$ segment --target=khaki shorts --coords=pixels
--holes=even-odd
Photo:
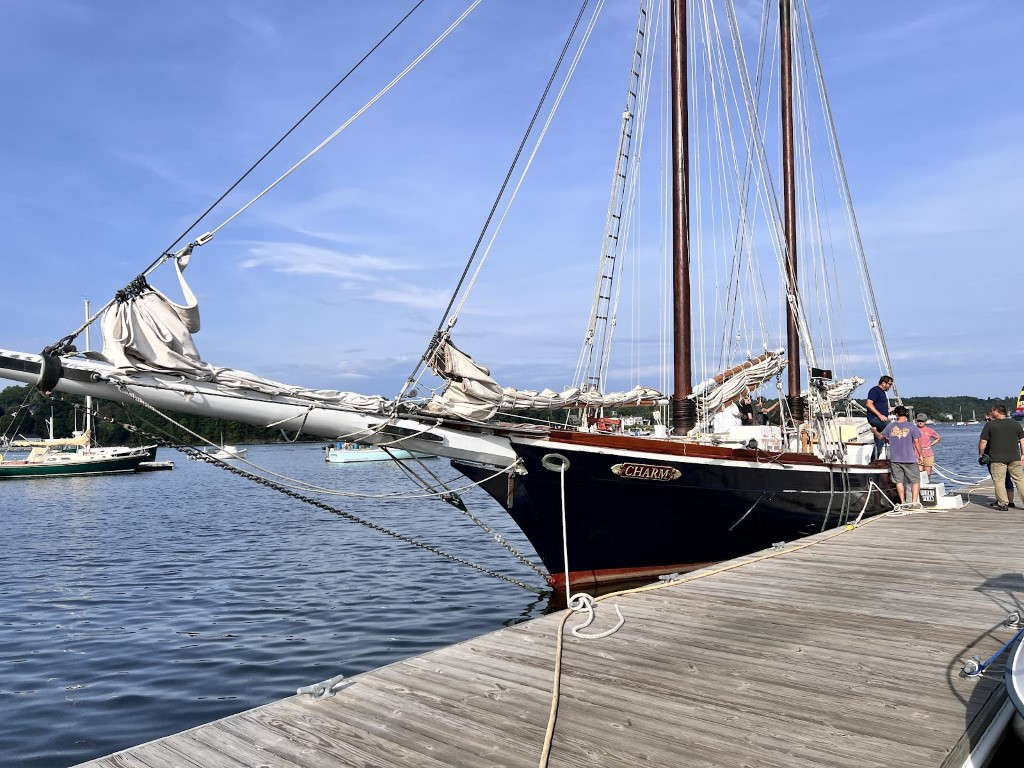
[[[917,463],[905,463],[891,462],[890,467],[891,477],[895,483],[907,486],[911,486],[919,483],[920,473]]]
[[[921,457],[919,464],[922,468],[929,468],[934,467],[935,463],[934,455],[931,456]]]

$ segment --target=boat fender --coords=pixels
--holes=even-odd
[[[563,455],[555,453],[550,453],[542,456],[541,464],[544,468],[554,472],[564,473],[569,469],[570,461]]]
[[[35,385],[37,389],[46,394],[51,393],[63,375],[63,368],[59,358],[45,353],[41,353],[40,373]]]

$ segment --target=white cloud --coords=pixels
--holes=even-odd
[[[249,247],[250,257],[241,263],[241,269],[269,269],[275,272],[291,275],[324,275],[341,279],[364,281],[377,280],[377,273],[398,271],[407,268],[393,260],[361,254],[353,255],[326,248],[301,243],[261,243]]]
[[[442,310],[447,304],[450,298],[450,292],[446,290],[434,289],[435,290],[425,289],[416,285],[406,283],[394,285],[386,289],[377,290],[370,293],[369,298],[380,302],[407,306],[419,309]]]

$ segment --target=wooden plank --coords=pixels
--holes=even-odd
[[[603,639],[578,639],[569,633],[584,617],[572,615],[566,623],[557,724],[551,766],[630,765],[755,766],[797,768],[937,767],[961,762],[998,706],[1002,688],[999,662],[983,678],[961,678],[960,667],[974,652],[986,659],[1013,633],[1001,625],[1023,585],[1017,553],[1002,542],[1021,539],[1024,518],[973,507],[962,510],[878,519],[853,531],[821,533],[785,550],[747,556],[739,568],[709,567],[692,580],[598,602],[596,622],[582,632],[597,633],[615,622],[614,602],[627,619],[621,630]],[[88,764],[97,768],[163,768],[169,766],[277,765],[286,768],[327,768],[331,766],[536,766],[551,704],[556,637],[561,615],[550,615],[354,677],[335,696],[315,702],[296,696]]]

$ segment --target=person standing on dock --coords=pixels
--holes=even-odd
[[[927,414],[921,413],[916,416],[916,425],[921,434],[921,454],[920,471],[925,473],[929,482],[935,461],[933,447],[941,441],[941,436],[933,429],[927,426],[927,422],[928,418]]]
[[[998,403],[989,411],[992,419],[983,427],[979,441],[979,462],[987,452],[990,460],[989,467],[994,486],[996,500],[989,505],[1001,511],[1008,511],[1008,498],[1004,485],[1008,474],[1016,488],[1018,497],[1024,499],[1024,471],[1021,467],[1021,457],[1024,450],[1024,428],[1019,422],[1007,418],[1006,404]]]
[[[876,439],[880,436],[889,441],[889,451],[891,472],[901,507],[906,505],[906,488],[910,486],[911,496],[910,509],[920,509],[919,495],[920,487],[921,433],[917,426],[908,421],[909,410],[903,406],[898,406],[893,410],[897,420],[888,422],[880,433],[875,429]]]
[[[879,380],[878,384],[870,389],[866,401],[867,419],[870,426],[877,431],[875,438],[875,445],[871,460],[873,461],[881,457],[885,441],[879,437],[877,433],[881,433],[889,421],[889,404],[886,392],[893,386],[894,380],[890,375],[882,375]]]

